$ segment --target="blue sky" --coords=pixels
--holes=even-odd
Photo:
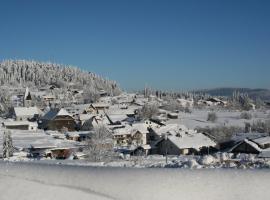
[[[76,0],[49,0],[43,1],[31,0],[1,0],[0,5],[0,59],[32,59],[42,61],[51,61],[59,63],[75,65],[87,70],[118,81],[123,89],[140,89],[146,85],[156,88],[171,90],[184,90],[202,88],[231,87],[270,88],[270,0],[176,0],[147,0],[143,1],[137,0],[107,0],[88,1]]]

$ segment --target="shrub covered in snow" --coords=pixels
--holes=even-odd
[[[247,112],[243,112],[240,114],[240,118],[243,119],[250,120],[252,117],[253,116],[249,113]]]
[[[210,112],[209,114],[208,112],[207,121],[213,122],[216,122],[217,118],[217,114],[214,112]]]
[[[200,158],[198,162],[202,165],[210,165],[215,163],[216,161],[216,160],[213,156],[209,155],[204,155],[206,156],[202,156],[201,159]]]

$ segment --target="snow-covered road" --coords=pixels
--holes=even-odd
[[[205,170],[163,169],[141,169],[121,168],[99,167],[71,166],[44,164],[12,163],[0,162],[0,200],[34,200],[63,199],[67,200],[72,199],[111,199],[128,200],[153,199],[157,200],[162,199],[183,199],[187,200],[202,199],[212,200],[217,199],[221,200],[225,199],[236,200],[242,199],[251,200],[268,199],[270,195],[270,170]]]

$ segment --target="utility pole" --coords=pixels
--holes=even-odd
[[[168,164],[168,147],[167,142],[168,138],[168,134],[166,132],[165,137],[165,152],[166,160],[166,164]]]

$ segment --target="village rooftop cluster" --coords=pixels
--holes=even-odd
[[[187,95],[165,98],[164,94],[150,92],[146,89],[141,93],[122,93],[117,96],[112,96],[104,90],[100,90],[98,101],[86,104],[82,103],[81,98],[83,91],[70,87],[68,91],[71,97],[69,106],[59,106],[59,101],[52,91],[58,89],[52,85],[45,88],[13,88],[10,101],[12,106],[8,114],[2,118],[0,154],[3,158],[17,160],[43,160],[50,159],[55,160],[60,159],[89,160],[96,161],[121,159],[128,160],[134,157],[148,158],[159,155],[159,159],[168,162],[168,157],[175,156],[195,156],[199,157],[221,153],[227,153],[232,160],[239,154],[254,154],[258,158],[267,159],[270,155],[270,141],[269,132],[258,131],[252,132],[250,119],[232,118],[241,111],[228,111],[228,99],[213,97],[195,97],[191,95]],[[219,125],[227,126],[236,122],[244,127],[243,131],[233,132],[227,140],[219,140],[215,135],[203,130],[203,128]],[[255,103],[249,102],[247,114],[262,115],[257,117],[263,119],[268,117],[267,111],[257,111]],[[219,115],[220,121],[211,118],[211,114]],[[201,114],[208,115],[208,119],[199,118]],[[33,99],[39,99],[39,103],[34,103]],[[12,149],[7,150],[10,141]],[[232,119],[230,123],[229,116]]]

